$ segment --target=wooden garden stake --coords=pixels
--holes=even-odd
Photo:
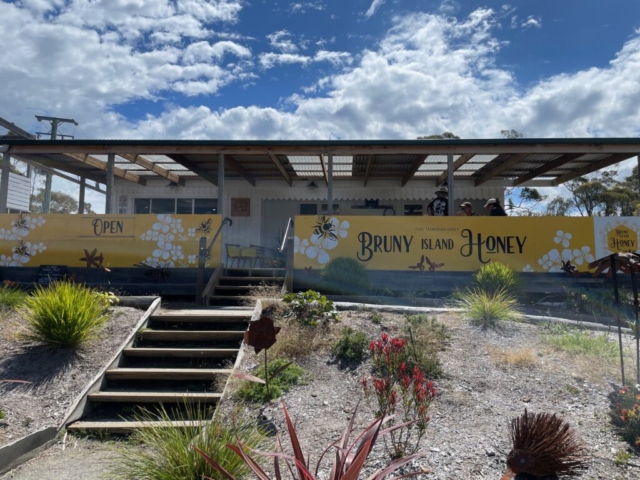
[[[611,265],[610,272],[611,270],[612,276],[615,302],[616,306],[616,315],[618,327],[619,346],[620,352],[621,371],[622,385],[625,385],[625,372],[624,368],[623,347],[621,330],[620,313],[619,291],[618,290],[617,274],[615,260],[616,262],[616,255],[612,254],[610,257]]]

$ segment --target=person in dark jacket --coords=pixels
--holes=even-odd
[[[489,215],[492,216],[508,216],[504,209],[502,207],[497,199],[493,198],[490,198],[485,205],[485,208],[488,208],[490,211]]]
[[[432,216],[448,216],[448,189],[445,187],[441,187],[436,190],[436,198],[431,201],[427,207],[427,215]]]

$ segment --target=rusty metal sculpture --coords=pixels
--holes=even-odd
[[[507,469],[501,480],[508,480],[519,474],[524,473],[541,477],[551,475],[579,476],[587,467],[587,455],[574,430],[563,420],[554,414],[544,413],[531,414],[525,409],[524,414],[512,420],[510,426],[510,433],[513,447],[507,457]]]

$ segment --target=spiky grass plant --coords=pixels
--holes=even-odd
[[[2,285],[0,288],[0,309],[12,309],[20,306],[24,301],[27,295],[24,291],[12,285]]]
[[[459,304],[463,311],[463,315],[474,324],[484,328],[496,328],[505,322],[510,321],[519,321],[521,317],[516,299],[504,290],[499,290],[495,293],[491,293],[478,289],[459,294]]]
[[[76,348],[85,342],[95,337],[108,318],[104,300],[94,294],[92,290],[82,285],[63,281],[56,281],[46,287],[38,286],[31,296],[27,297],[24,303],[18,310],[27,322],[27,332],[22,336],[26,339],[35,342],[60,347]]]
[[[499,262],[490,262],[479,269],[474,276],[473,280],[473,284],[476,289],[479,289],[491,294],[503,291],[516,297],[521,287],[520,281],[516,273],[508,266]]]
[[[197,453],[196,448],[205,451],[229,472],[239,478],[249,474],[250,470],[243,460],[225,446],[238,441],[252,449],[259,446],[266,440],[265,432],[255,423],[237,418],[234,425],[227,425],[216,419],[212,421],[206,410],[187,403],[183,410],[168,413],[163,406],[157,415],[143,409],[135,417],[135,421],[148,422],[169,422],[173,420],[183,426],[144,428],[137,429],[131,439],[131,444],[139,444],[139,447],[119,447],[116,455],[111,462],[109,478],[117,480],[177,480],[210,478],[216,480],[225,478]]]

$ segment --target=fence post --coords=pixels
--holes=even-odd
[[[198,261],[197,273],[196,292],[196,297],[195,302],[198,306],[203,304],[203,291],[204,287],[203,283],[204,275],[204,270],[206,259],[206,237],[202,236],[199,240]]]

